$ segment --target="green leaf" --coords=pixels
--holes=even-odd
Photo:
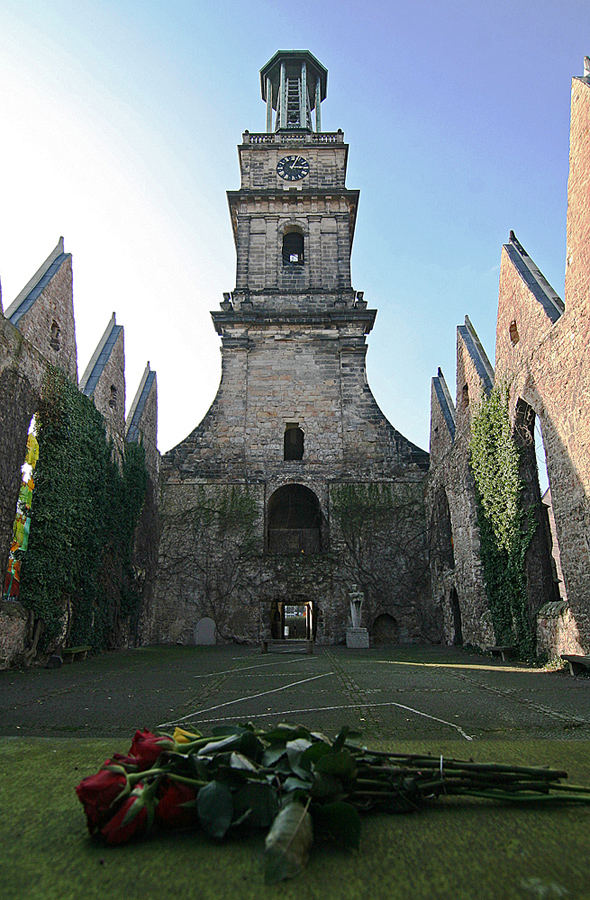
[[[339,779],[329,774],[315,772],[313,782],[311,788],[311,795],[315,798],[337,797],[343,794],[343,789],[342,784]]]
[[[339,733],[334,741],[333,746],[334,751],[340,751],[344,746],[345,741],[349,731],[349,726],[343,726]]]
[[[289,757],[294,753],[300,754],[311,746],[311,741],[305,738],[298,738],[287,742],[286,746]]]
[[[305,780],[296,776],[290,776],[285,781],[283,785],[284,791],[288,792],[298,790],[309,791],[312,786],[311,780]]]
[[[265,740],[271,743],[281,743],[285,744],[290,741],[300,738],[310,738],[310,734],[309,730],[302,726],[296,726],[285,723],[281,723],[271,730],[265,733]]]
[[[301,765],[302,756],[305,751],[311,747],[311,742],[303,737],[289,742],[286,746],[288,760],[292,773],[305,779],[310,770],[310,765],[307,766]]]
[[[274,765],[286,751],[285,746],[278,745],[267,749],[263,752],[262,761],[263,765],[269,767]]]
[[[351,754],[347,750],[343,750],[336,752],[331,752],[322,756],[314,765],[317,772],[324,773],[350,779],[354,776],[356,769],[355,763]]]
[[[209,756],[223,752],[232,751],[236,750],[249,757],[255,760],[259,758],[262,752],[263,746],[259,739],[249,730],[242,729],[218,740],[212,741],[207,744],[198,751],[198,756]]]
[[[189,757],[190,763],[194,771],[194,773],[199,780],[209,780],[210,776],[208,760],[198,758],[197,754],[191,754]]]
[[[211,781],[200,789],[197,796],[197,805],[200,823],[205,831],[213,837],[220,839],[224,837],[231,823],[233,816],[233,802],[230,790],[225,784],[217,781]]]
[[[329,753],[333,752],[330,744],[317,741],[314,743],[306,750],[302,753],[300,763],[304,768],[308,767],[310,763],[314,763],[323,756]]]
[[[341,801],[336,801],[323,805],[317,805],[313,810],[314,825],[316,832],[347,848],[357,849],[360,841],[361,821],[359,814],[355,807],[348,803]]]
[[[239,819],[256,828],[268,828],[277,814],[279,806],[276,792],[269,784],[259,783],[245,784],[234,796],[234,814]],[[243,818],[247,813],[247,819]]]
[[[234,750],[239,748],[242,737],[241,734],[232,733],[226,737],[219,740],[210,742],[203,747],[198,752],[198,756],[209,756],[224,751]]]
[[[265,847],[265,880],[268,885],[285,879],[292,878],[299,874],[306,866],[313,841],[313,829],[311,816],[305,807],[295,801],[286,806],[276,817],[266,838]]]
[[[237,730],[234,725],[220,725],[212,728],[211,731],[211,735],[216,737],[220,736],[231,735],[235,734]]]
[[[257,771],[257,768],[251,760],[246,756],[238,752],[232,752],[229,763],[231,768],[235,769],[246,770],[252,772]]]
[[[240,738],[240,742],[238,748],[241,753],[253,760],[257,762],[261,758],[263,750],[263,744],[249,729],[243,731]]]

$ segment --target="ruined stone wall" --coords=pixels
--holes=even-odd
[[[71,380],[77,382],[77,356],[72,291],[72,256],[63,252],[63,238],[57,246],[23,290],[0,318],[0,568],[3,587],[21,479],[21,470],[25,457],[28,428],[42,398],[45,377],[50,365],[62,369]],[[141,425],[146,441],[146,462],[150,476],[147,495],[140,523],[141,535],[137,540],[136,566],[142,583],[148,582],[144,590],[149,593],[149,578],[153,578],[157,541],[157,503],[158,455],[156,443],[157,413],[155,388],[147,400]],[[103,414],[107,429],[119,449],[123,448],[125,427],[124,414],[125,393],[123,332],[106,364],[94,398],[96,406]],[[0,669],[32,655],[27,650],[30,641],[32,623],[27,612],[18,601],[0,601]],[[116,386],[117,405],[111,406],[111,383]]]
[[[590,214],[588,203],[590,184],[590,77],[572,79],[572,92],[568,194],[565,305],[546,302],[547,290],[539,292],[536,281],[527,279],[521,263],[529,263],[529,258],[517,242],[516,253],[512,242],[503,249],[496,347],[498,374],[510,384],[511,410],[516,421],[519,401],[527,403],[540,419],[546,455],[556,533],[567,596],[571,612],[569,641],[590,650],[590,530],[590,455],[588,451],[587,424],[590,413],[590,369],[588,365],[588,349],[590,342],[589,296],[590,280]]]
[[[123,446],[125,430],[125,366],[124,333],[122,329],[106,362],[92,394],[92,398],[96,408],[103,416],[108,436],[114,441],[120,453]]]
[[[474,482],[469,463],[470,455],[469,448],[472,412],[490,385],[489,374],[482,367],[483,360],[479,353],[479,343],[469,320],[457,330],[457,362],[456,403],[451,400],[442,372],[433,381],[431,403],[430,469],[426,489],[426,502],[429,537],[432,595],[442,620],[443,641],[448,644],[456,643],[459,638],[452,597],[455,590],[460,614],[460,635],[463,643],[483,647],[495,643],[487,601],[480,554],[480,542]]]
[[[590,457],[585,436],[590,407],[590,384],[587,364],[590,329],[587,318],[566,298],[566,310],[552,323],[503,251],[496,349],[497,375],[509,384],[512,417],[516,422],[519,402],[525,402],[539,418],[542,431],[557,539],[567,594],[582,644],[590,649],[590,611],[587,600],[590,589],[590,553],[588,536],[590,527]],[[511,341],[509,328],[512,322],[516,323],[518,342]]]
[[[372,635],[377,619],[386,615],[396,626],[396,643],[439,639],[440,632],[431,601],[427,573],[427,546],[424,519],[422,477],[411,480],[382,483],[391,491],[393,512],[390,523],[379,522],[380,533],[369,533],[364,539],[370,541],[369,560],[364,556],[361,568],[348,550],[333,508],[338,489],[351,483],[307,481],[318,497],[324,526],[320,553],[274,552],[268,549],[268,502],[278,482],[257,483],[185,482],[164,484],[160,508],[162,526],[156,587],[149,620],[144,623],[143,639],[148,642],[193,644],[198,621],[209,616],[216,622],[218,639],[257,642],[270,626],[268,618],[271,602],[314,602],[318,643],[343,643],[349,620],[348,592],[357,582],[365,592],[363,623]],[[213,506],[233,488],[250,493],[257,511],[251,532],[241,537],[254,539],[240,572],[240,586],[227,598],[214,593],[218,583],[230,575],[238,555],[239,536],[218,538],[193,520],[193,513],[202,507]],[[296,484],[306,484],[306,480],[300,477]]]
[[[24,462],[28,429],[32,417],[37,410],[47,363],[39,353],[29,344],[9,321],[0,316],[0,560],[1,572],[5,572],[21,478],[21,468]]]
[[[17,326],[23,337],[41,353],[47,361],[64,371],[73,382],[77,383],[77,353],[73,304],[72,256],[66,253],[56,272],[40,292],[28,310],[18,317]],[[6,314],[9,318],[12,307],[8,307]]]
[[[569,161],[566,258],[565,296],[569,315],[579,320],[580,329],[584,330],[584,323],[589,313],[588,279],[590,270],[590,217],[588,209],[588,198],[590,194],[590,76],[572,78],[571,95],[570,150]]]
[[[158,561],[158,574],[150,613],[143,625],[143,638],[146,642],[194,644],[196,624],[204,617],[212,617],[221,635],[230,633],[238,640],[258,640],[258,599],[252,595],[252,587],[258,578],[259,564],[264,548],[264,485],[229,482],[184,481],[180,483],[164,485],[160,498],[159,511],[161,526]],[[214,514],[230,496],[232,490],[249,494],[257,514],[253,531],[256,538],[246,554],[241,545],[251,536],[226,529],[218,533],[218,521]]]
[[[222,350],[222,378],[218,394],[202,423],[182,442],[167,454],[163,461],[163,478],[182,479],[197,471],[200,477],[256,477],[280,481],[296,476],[319,480],[360,473],[377,477],[390,476],[395,469],[410,465],[419,468],[427,465],[427,455],[396,432],[381,413],[367,384],[365,365],[366,345],[356,322],[337,324],[327,318],[323,325],[288,324],[279,321],[274,325],[233,326]],[[296,422],[305,434],[304,460],[296,464],[284,462],[283,445],[286,424]],[[240,332],[244,332],[243,344],[236,346]]]
[[[590,652],[590,459],[587,424],[590,417],[590,368],[587,361],[590,342],[589,294],[590,278],[590,77],[573,78],[568,196],[565,305],[513,234],[502,250],[496,342],[496,383],[508,386],[511,418],[516,441],[520,444],[524,507],[534,511],[538,526],[525,560],[530,614],[538,613],[538,652],[552,657],[562,652]],[[438,571],[433,564],[433,592],[443,596],[450,583],[457,584],[463,617],[485,620],[485,594],[476,587],[481,581],[474,514],[475,508],[466,450],[469,434],[469,420],[465,400],[471,401],[470,380],[457,360],[457,431],[451,447],[440,440],[443,418],[437,397],[433,391],[429,509],[436,509],[436,491],[446,491],[454,541],[455,571]],[[535,416],[541,426],[551,492],[552,514],[555,524],[552,530],[540,501],[533,437]],[[559,601],[558,580],[551,565],[549,534],[553,529],[559,546],[555,549],[562,568],[567,602]],[[461,554],[467,558],[467,569],[474,577],[472,593],[465,592],[455,574]],[[461,484],[464,499],[458,505],[452,489]],[[483,643],[477,627],[473,643]],[[463,381],[467,386],[467,395],[460,389]]]

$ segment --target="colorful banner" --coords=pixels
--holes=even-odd
[[[30,514],[35,483],[32,476],[39,457],[39,445],[35,435],[32,430],[28,435],[25,458],[25,463],[22,468],[23,481],[20,486],[15,520],[13,526],[13,540],[10,551],[3,589],[5,598],[18,598],[20,589],[20,573],[22,557],[27,550],[31,523]]]

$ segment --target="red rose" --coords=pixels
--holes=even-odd
[[[101,828],[100,832],[108,844],[121,844],[126,842],[134,836],[142,833],[146,830],[148,815],[145,803],[142,795],[143,785],[139,784],[119,807],[117,811]]]
[[[98,829],[108,816],[110,808],[126,785],[126,777],[121,773],[110,772],[106,769],[102,769],[97,773],[84,779],[76,788],[76,792],[85,810],[88,828],[91,834]],[[108,759],[105,765],[109,763]]]
[[[157,736],[147,730],[139,731],[135,733],[129,753],[136,763],[139,771],[151,768],[164,749],[174,749],[175,743],[170,737]]]
[[[166,779],[160,788],[161,792],[156,810],[156,818],[160,824],[166,827],[180,827],[192,825],[198,820],[198,813],[196,807],[183,805],[195,800],[197,795],[195,789],[188,785],[168,779]]]

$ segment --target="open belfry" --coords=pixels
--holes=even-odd
[[[222,373],[217,395],[204,419],[188,437],[161,458],[161,535],[158,577],[148,618],[150,638],[165,642],[199,643],[221,638],[252,640],[298,635],[325,643],[341,642],[350,623],[350,593],[363,594],[362,624],[375,640],[408,641],[428,638],[429,596],[422,484],[428,465],[428,455],[397,432],[382,414],[368,386],[365,366],[366,340],[377,313],[351,284],[350,261],[359,194],[345,185],[348,150],[342,131],[322,132],[321,109],[327,90],[327,69],[308,51],[278,51],[260,71],[261,94],[266,104],[266,131],[244,133],[239,147],[240,189],[227,192],[237,258],[236,284],[211,317],[221,339]]]

